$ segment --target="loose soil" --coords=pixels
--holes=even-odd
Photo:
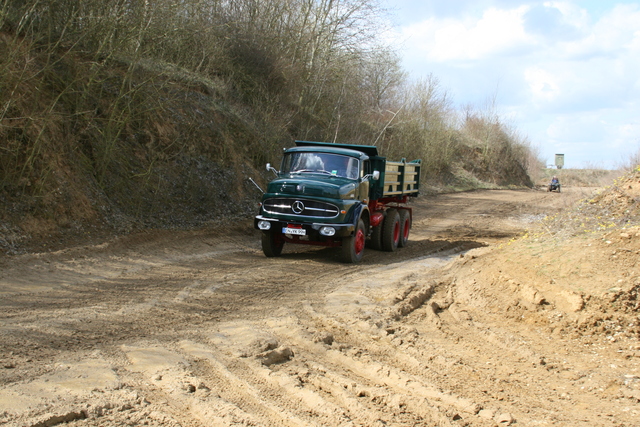
[[[556,235],[543,229],[554,225],[548,218],[571,209],[577,200],[590,197],[596,189],[568,187],[560,194],[543,191],[483,191],[422,197],[413,202],[414,222],[408,247],[389,254],[368,249],[360,265],[340,264],[336,249],[285,246],[282,257],[266,258],[261,252],[259,235],[248,221],[233,228],[181,232],[157,231],[113,239],[102,244],[1,258],[0,263],[0,424],[11,426],[234,426],[640,426],[640,357],[638,309],[640,229],[630,228]]]

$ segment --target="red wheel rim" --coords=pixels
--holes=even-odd
[[[400,233],[400,223],[398,222],[396,222],[394,226],[394,230],[393,235],[394,242],[398,242],[399,241]]]
[[[360,229],[358,229],[355,236],[354,248],[357,255],[359,255],[364,250],[365,244],[365,237],[364,232]]]
[[[407,218],[405,221],[403,231],[404,231],[403,235],[403,239],[406,240],[407,240],[409,233],[410,224],[410,220]]]

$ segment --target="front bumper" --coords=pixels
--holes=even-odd
[[[342,238],[352,236],[355,230],[354,224],[317,223],[313,222],[287,221],[278,219],[257,215],[254,219],[254,228],[259,229],[258,224],[261,221],[268,221],[271,225],[270,230],[274,230],[278,232],[282,232],[282,229],[291,226],[306,230],[306,235],[312,240],[322,240],[327,238],[327,236],[322,236],[319,231],[324,227],[331,227],[335,229],[335,235],[331,236],[331,238]]]

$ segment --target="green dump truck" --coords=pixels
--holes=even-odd
[[[412,209],[407,206],[408,198],[418,196],[421,160],[392,162],[378,155],[377,147],[371,146],[302,141],[296,141],[296,146],[285,150],[279,172],[267,163],[267,169],[275,173],[277,177],[269,183],[261,202],[259,214],[254,219],[254,227],[262,231],[262,250],[267,257],[279,256],[285,243],[313,245],[341,248],[341,257],[344,262],[355,263],[361,261],[366,245],[376,250],[393,251],[407,244],[412,221]]]

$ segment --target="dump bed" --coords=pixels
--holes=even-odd
[[[376,156],[370,158],[372,165],[372,169],[380,171],[380,179],[376,181],[371,181],[370,195],[371,199],[377,199],[393,197],[400,197],[409,196],[413,197],[418,196],[420,184],[421,161],[419,160],[408,162],[404,159],[398,162],[388,161],[383,157]]]
[[[398,196],[402,196],[406,195],[413,196],[417,195],[419,190],[420,170],[420,161],[407,162],[403,160],[399,162],[386,161],[384,176],[381,177],[380,181],[383,181],[383,197]]]

